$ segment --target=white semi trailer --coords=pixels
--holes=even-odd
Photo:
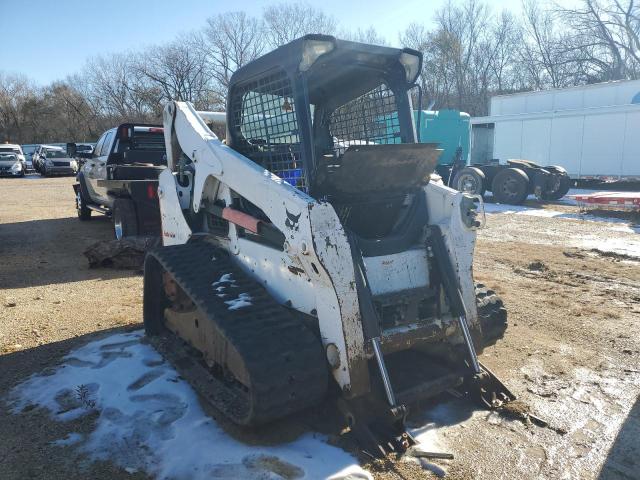
[[[492,97],[489,116],[472,118],[472,137],[471,164],[485,164],[497,161],[504,163],[510,159],[526,159],[542,165],[560,165],[574,180],[640,181],[640,80],[612,82],[576,87]]]

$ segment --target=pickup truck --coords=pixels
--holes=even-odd
[[[157,178],[161,171],[166,168],[166,158],[163,127],[156,125],[126,123],[107,131],[101,136],[92,152],[80,151],[75,143],[66,144],[69,155],[86,159],[77,176],[77,183],[73,185],[76,201],[77,215],[82,222],[90,219],[93,211],[110,216],[113,221],[115,239],[140,235],[155,236],[160,235],[160,216],[157,192]]]

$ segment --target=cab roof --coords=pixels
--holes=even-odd
[[[232,75],[230,83],[232,87],[237,84],[242,84],[256,79],[276,69],[286,70],[292,80],[299,72],[307,41],[329,42],[334,46],[330,51],[319,56],[305,73],[308,81],[309,99],[310,103],[319,103],[327,96],[351,98],[372,89],[380,83],[381,76],[394,78],[410,87],[415,79],[407,80],[404,66],[400,62],[401,55],[405,53],[418,58],[417,74],[422,68],[422,54],[415,50],[406,48],[402,49],[343,40],[327,35],[311,34],[297,39],[262,56],[240,68]],[[336,98],[338,105],[342,99]]]

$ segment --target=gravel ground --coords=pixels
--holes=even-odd
[[[445,468],[448,478],[509,479],[569,478],[640,479],[640,361],[640,263],[637,257],[620,253],[618,247],[638,244],[638,233],[621,219],[615,223],[587,221],[571,218],[496,213],[488,216],[486,228],[480,232],[475,261],[476,278],[501,293],[509,312],[510,326],[504,339],[486,350],[480,359],[500,377],[536,415],[550,422],[551,430],[474,409],[468,402],[457,400],[428,405],[411,417],[411,423],[422,431],[431,431],[435,446],[455,454],[454,461],[435,461],[431,469]],[[101,333],[141,326],[142,276],[131,272],[89,269],[81,252],[93,242],[111,238],[111,224],[100,215],[83,224],[75,217],[71,178],[35,178],[0,180],[0,372],[0,398],[24,377],[58,363],[63,354]],[[130,474],[107,462],[89,463],[70,447],[54,446],[50,443],[70,432],[90,432],[94,419],[90,417],[63,424],[50,421],[44,411],[36,409],[12,415],[0,400],[0,479],[146,478],[140,473]],[[415,464],[391,461],[373,466],[376,478],[430,478],[434,476]],[[579,209],[565,204],[546,207],[575,215]]]

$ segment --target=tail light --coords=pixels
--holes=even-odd
[[[156,185],[152,184],[148,184],[147,187],[147,198],[151,200],[157,198],[157,190]]]

